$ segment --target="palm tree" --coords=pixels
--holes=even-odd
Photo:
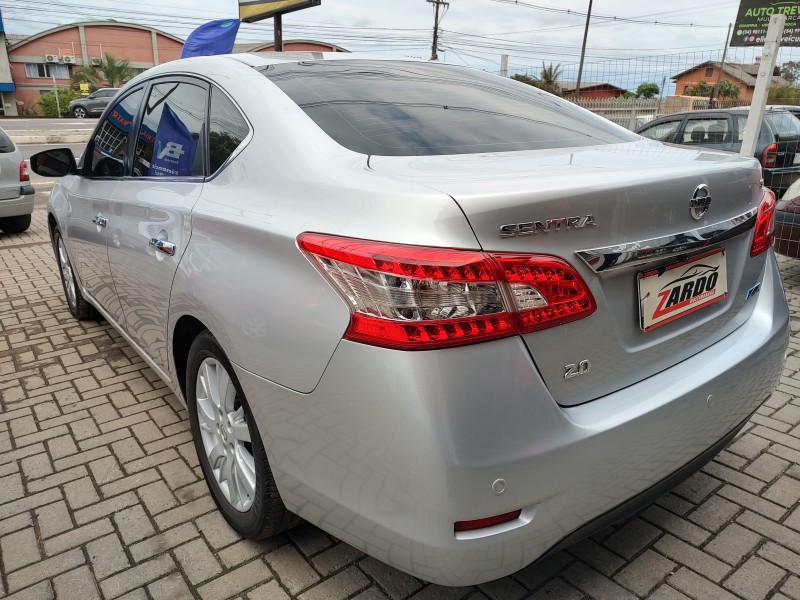
[[[105,81],[108,87],[119,87],[134,77],[138,74],[136,70],[132,68],[127,60],[116,58],[106,53],[105,60],[101,61],[99,68],[100,74]]]
[[[119,59],[106,53],[104,60],[102,60],[98,66],[83,66],[74,70],[72,75],[73,85],[77,88],[80,83],[88,83],[92,92],[101,87],[119,87],[137,75],[137,70],[131,67],[128,61],[123,59]]]
[[[543,61],[541,73],[537,81],[536,87],[557,95],[561,95],[561,87],[558,80],[562,72],[560,64],[554,66],[552,63],[546,66]]]

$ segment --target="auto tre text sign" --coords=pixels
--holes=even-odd
[[[800,0],[741,0],[734,30],[731,39],[730,46],[763,46],[770,18],[774,14],[786,14],[786,22],[780,46],[800,46]]]

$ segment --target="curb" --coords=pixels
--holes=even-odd
[[[63,144],[84,143],[88,142],[92,134],[92,130],[75,130],[53,131],[10,131],[6,130],[7,135],[18,145],[35,144]]]

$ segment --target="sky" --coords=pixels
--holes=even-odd
[[[668,82],[668,77],[706,59],[719,59],[727,34],[727,27],[736,17],[740,0],[672,0],[668,2],[644,2],[640,0],[594,0],[588,38],[584,81],[607,81],[629,88],[645,81]],[[509,54],[510,73],[525,72],[538,76],[543,63],[561,65],[563,80],[575,80],[589,0],[452,0],[441,22],[440,60],[452,64],[464,64],[499,73],[501,54]],[[434,7],[425,0],[321,0],[323,5],[284,15],[284,39],[313,39],[335,43],[349,50],[372,52],[398,57],[430,58]],[[2,0],[2,12],[7,33],[28,34],[76,21],[111,19],[149,25],[184,38],[203,21],[238,16],[237,0],[200,1],[196,0],[145,0],[136,3],[100,0]],[[272,20],[242,26],[236,42],[272,41]],[[752,63],[756,51],[732,51],[729,59]]]

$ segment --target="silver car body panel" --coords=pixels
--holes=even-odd
[[[55,184],[49,209],[64,233],[83,291],[177,394],[181,394],[173,352],[175,327],[186,316],[200,321],[216,337],[234,365],[264,440],[281,496],[292,511],[364,551],[403,570],[439,584],[465,585],[494,579],[524,567],[573,530],[680,468],[735,428],[765,399],[781,372],[788,337],[788,312],[772,252],[750,259],[751,230],[721,243],[728,254],[729,298],[643,337],[636,324],[635,265],[596,274],[574,252],[664,237],[733,219],[755,208],[761,191],[755,160],[639,142],[596,148],[442,157],[368,158],[339,146],[282,92],[253,68],[282,60],[255,54],[189,59],[155,67],[131,83],[174,72],[209,80],[228,92],[251,123],[252,138],[223,170],[188,194],[168,188],[177,211],[135,222],[137,211],[155,198],[143,190],[124,196],[140,208],[123,208],[118,265],[107,261],[117,251],[88,226],[97,209],[115,216],[108,199],[123,200],[120,190],[70,176]],[[402,352],[341,340],[350,320],[349,308],[296,247],[296,236],[306,231],[409,244],[492,251],[541,252],[565,257],[585,279],[599,305],[595,315],[541,332],[446,350]],[[599,225],[541,236],[500,238],[502,224],[592,213]],[[113,282],[119,281],[128,300],[142,269],[130,269],[130,281],[111,270],[141,260],[151,284],[137,303],[156,295],[141,329],[126,321]],[[166,234],[182,236],[183,255],[164,274],[165,261],[142,250],[141,243],[164,222]],[[522,509],[516,522],[456,537],[453,522],[479,518]],[[698,183],[710,185],[715,201],[704,220],[692,221],[687,205]],[[591,374],[562,385],[563,364],[581,359],[584,351],[596,352]],[[500,477],[508,483],[503,495],[492,494],[491,484]],[[155,331],[166,307],[163,331]],[[744,298],[759,283],[761,292]]]
[[[543,384],[519,337],[439,352],[398,352],[342,341],[315,392],[301,396],[237,367],[237,376],[254,408],[283,500],[292,511],[361,550],[423,579],[446,585],[468,585],[501,577],[525,567],[578,527],[652,485],[691,460],[747,418],[767,396],[781,374],[788,338],[788,313],[774,257],[770,256],[764,279],[751,319],[735,332],[700,353],[630,387],[578,407],[560,408]],[[524,512],[516,522],[484,531],[474,539],[458,539],[452,530],[454,522],[519,510]],[[504,478],[507,490],[499,496],[492,493],[492,482]]]
[[[726,249],[729,267],[729,297],[715,305],[686,316],[654,331],[643,332],[638,319],[637,274],[645,268],[633,262],[615,270],[601,269],[600,277],[575,255],[582,248],[625,246],[650,238],[686,238],[699,227],[713,227],[717,222],[735,220],[757,208],[762,192],[756,160],[719,152],[687,151],[643,139],[637,142],[586,148],[458,156],[374,157],[369,163],[376,172],[423,184],[451,195],[463,209],[484,251],[539,253],[559,256],[575,266],[590,288],[599,308],[594,315],[573,323],[524,335],[526,344],[550,392],[562,405],[577,405],[619,390],[690,356],[732,332],[746,321],[753,306],[745,300],[745,293],[761,279],[763,262],[749,260],[752,227],[736,230],[740,234],[717,245]],[[597,225],[578,229],[561,228],[526,236],[503,237],[501,225],[591,214]],[[709,184],[714,199],[702,220],[693,220],[688,206],[695,190],[700,183]],[[566,365],[589,361],[592,372],[584,377],[564,378]],[[677,259],[667,254],[646,268],[666,266]],[[585,341],[577,348],[574,339]]]
[[[141,347],[162,370],[169,370],[169,354],[166,324],[168,320],[170,301],[170,286],[191,234],[191,210],[203,188],[203,182],[179,181],[161,181],[149,179],[135,178],[126,181],[113,192],[109,203],[108,250],[109,271],[121,305],[126,330],[132,338],[138,340]],[[176,246],[174,255],[168,255],[155,248],[151,239],[172,243]]]

